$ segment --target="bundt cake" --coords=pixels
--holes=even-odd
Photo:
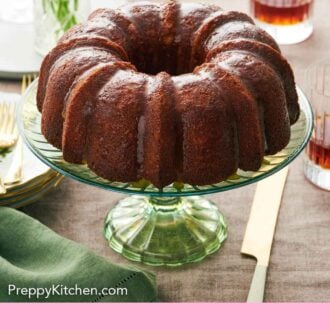
[[[290,137],[290,125],[298,120],[299,108],[293,73],[288,63],[283,57],[276,42],[265,32],[255,25],[250,17],[240,12],[229,12],[213,5],[170,2],[159,4],[144,2],[127,4],[117,9],[99,9],[92,13],[87,21],[72,28],[60,40],[58,44],[45,58],[41,67],[37,97],[37,105],[42,114],[42,132],[50,143],[63,151],[63,156],[66,161],[74,163],[86,163],[98,175],[111,181],[130,182],[145,179],[160,188],[177,181],[195,185],[213,184],[226,179],[238,170],[254,171],[260,168],[264,155],[277,153],[288,144]]]

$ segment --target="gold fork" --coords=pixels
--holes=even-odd
[[[3,194],[5,194],[6,193],[6,189],[3,182],[2,178],[0,176],[0,195]]]
[[[0,149],[6,149],[11,147],[16,143],[18,136],[17,127],[16,129],[15,120],[15,108],[10,104],[6,103],[2,103],[1,105],[0,103]]]
[[[23,153],[23,145],[21,136],[19,135],[14,153],[12,162],[7,174],[6,175],[4,179],[4,184],[6,185],[10,185],[18,182],[21,181],[22,175]],[[24,93],[27,88],[32,82],[36,77],[36,75],[24,75],[22,81],[22,85],[21,90],[22,94]]]
[[[15,109],[12,105],[5,103],[1,103],[0,106],[0,149],[7,149],[11,147],[15,144],[17,140],[18,134],[17,128],[15,124]],[[5,194],[6,192],[5,183],[0,176],[0,194]]]

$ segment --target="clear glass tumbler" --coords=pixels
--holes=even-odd
[[[34,17],[35,39],[35,50],[42,56],[46,55],[56,44],[59,39],[68,29],[77,24],[86,20],[90,11],[90,0],[34,0]]]
[[[306,150],[304,162],[304,171],[307,178],[313,183],[319,187],[330,191],[330,58],[316,63],[309,67],[306,73],[304,88],[312,104],[314,115],[314,129],[312,138],[307,147]]]
[[[301,42],[307,39],[312,34],[313,30],[312,16],[314,0],[251,0],[251,10],[257,24],[273,36],[278,43],[283,45],[288,44],[293,44]]]

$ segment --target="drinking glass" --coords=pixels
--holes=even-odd
[[[306,149],[304,163],[304,172],[306,177],[313,183],[319,187],[330,191],[330,58],[316,63],[307,69],[305,80],[305,90],[312,104],[314,115],[314,131],[310,142]]]
[[[314,0],[251,0],[251,10],[257,24],[273,36],[278,43],[283,45],[288,44],[293,44],[301,42],[308,38],[313,32],[312,14],[313,12]]]
[[[35,40],[35,49],[40,55],[44,56],[53,48],[64,33],[73,26],[86,20],[90,11],[90,0],[34,0],[34,18]]]

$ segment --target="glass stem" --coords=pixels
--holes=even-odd
[[[168,212],[172,212],[173,210],[177,209],[180,204],[182,203],[182,199],[179,197],[150,197],[149,202],[156,211]]]

